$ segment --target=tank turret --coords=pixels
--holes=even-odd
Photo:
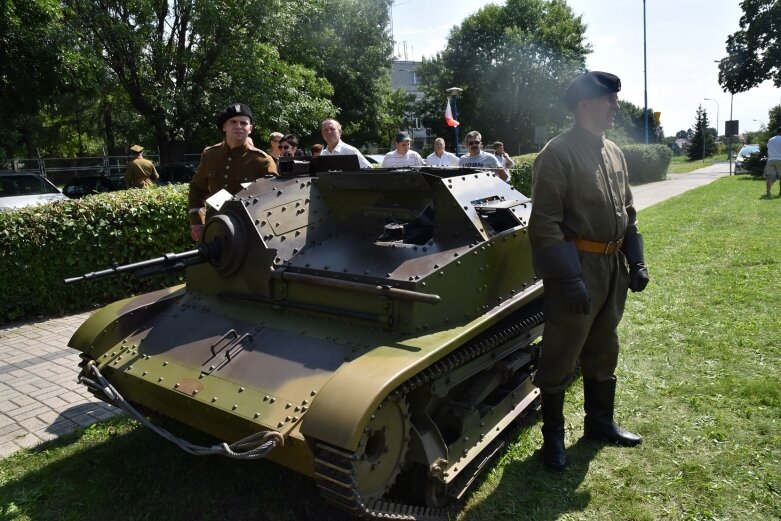
[[[463,495],[488,456],[494,454],[512,425],[535,405],[539,392],[531,383],[536,358],[535,341],[542,334],[542,284],[534,276],[527,230],[531,200],[489,172],[467,169],[419,169],[310,172],[306,170],[258,180],[209,214],[199,248],[167,262],[156,261],[154,269],[185,269],[186,284],[114,303],[93,314],[69,342],[85,359],[82,379],[108,402],[121,395],[127,403],[195,427],[224,441],[231,457],[241,457],[242,441],[254,439],[265,457],[314,478],[326,500],[359,516],[401,515],[413,520],[443,517],[447,507]],[[407,489],[399,483],[421,483]]]

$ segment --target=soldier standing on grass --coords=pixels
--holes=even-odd
[[[124,178],[126,185],[130,188],[142,188],[151,187],[155,185],[154,181],[160,178],[153,163],[143,157],[144,148],[139,145],[132,145],[130,150],[134,157],[127,165]]]
[[[564,97],[564,105],[575,114],[575,126],[552,139],[534,161],[533,204],[529,227],[535,271],[543,281],[545,292],[545,328],[538,367],[534,382],[541,389],[543,426],[543,460],[547,467],[562,471],[567,465],[565,446],[563,406],[565,391],[579,360],[584,384],[585,433],[587,437],[625,446],[634,446],[642,443],[642,438],[619,427],[613,420],[619,342],[616,329],[622,317],[628,289],[642,292],[649,280],[643,257],[643,241],[636,225],[636,214],[628,181],[626,161],[620,149],[602,134],[614,125],[620,79],[609,73],[592,71],[576,77],[569,85]]]
[[[238,103],[227,106],[217,118],[217,125],[225,134],[225,141],[204,149],[197,171],[190,183],[189,192],[189,212],[192,238],[196,241],[200,239],[205,223],[205,204],[206,199],[223,189],[234,195],[243,189],[242,183],[250,183],[261,177],[271,174],[276,176],[277,170],[273,158],[261,150],[253,146],[249,136],[253,128],[252,112],[246,104]]]

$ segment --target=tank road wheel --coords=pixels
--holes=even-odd
[[[355,483],[358,494],[365,500],[378,499],[387,493],[401,470],[409,445],[411,425],[407,403],[402,399],[390,398],[381,404],[372,416],[364,431],[355,454],[356,458],[353,465]]]

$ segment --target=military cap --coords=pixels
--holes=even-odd
[[[618,77],[609,73],[598,71],[591,71],[580,75],[571,81],[564,95],[564,105],[573,112],[579,101],[583,100],[607,95],[619,92],[621,89],[621,83]]]
[[[137,154],[143,152],[144,148],[141,146],[136,144],[130,147],[130,151],[131,151]]]
[[[217,118],[217,126],[221,130],[225,122],[231,118],[242,115],[248,117],[252,124],[253,118],[251,110],[246,104],[240,103],[236,103],[227,106]]]
[[[411,139],[408,133],[403,131],[396,134],[395,140],[396,142],[411,141]]]

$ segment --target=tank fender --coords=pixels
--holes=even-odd
[[[180,285],[117,301],[100,309],[93,314],[78,328],[69,341],[68,346],[79,351],[90,354],[93,358],[120,342],[144,323],[151,316],[160,312],[160,311],[186,294],[185,285]]]

